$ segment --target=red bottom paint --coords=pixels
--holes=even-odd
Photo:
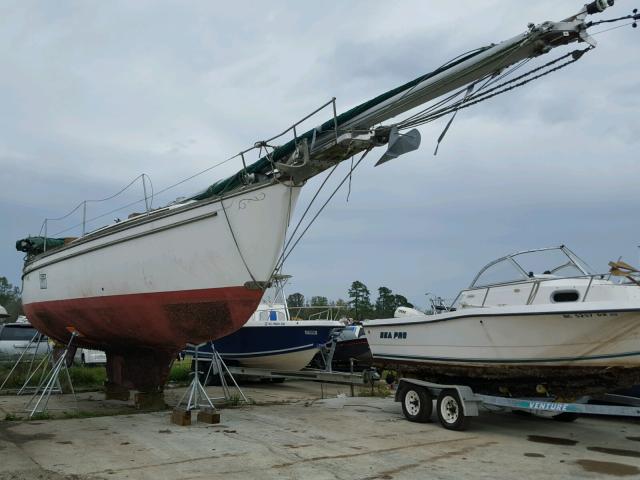
[[[34,327],[51,338],[64,343],[68,342],[71,330],[80,333],[75,343],[79,346],[102,349],[107,353],[109,383],[144,390],[160,388],[166,379],[171,359],[190,342],[196,344],[222,337],[240,328],[257,308],[262,296],[262,290],[250,290],[243,287],[225,287],[227,288],[107,296],[29,303],[24,305],[25,313]]]

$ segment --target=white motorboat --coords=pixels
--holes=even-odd
[[[610,274],[594,274],[585,262],[564,246],[515,253],[491,262],[478,273],[469,287],[461,292],[447,311],[431,315],[416,313],[398,318],[374,320],[365,322],[366,333],[376,364],[395,365],[402,371],[418,373],[423,377],[446,383],[472,384],[479,391],[501,389],[511,392],[535,389],[570,394],[612,390],[638,384],[640,379],[640,287],[633,276],[634,270],[625,264],[614,263]]]

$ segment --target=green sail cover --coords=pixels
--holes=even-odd
[[[34,237],[29,237],[16,241],[16,249],[19,251],[24,252],[30,255],[36,255],[44,252],[45,244],[45,237],[39,236]],[[65,238],[52,238],[46,237],[46,246],[47,250],[57,248],[63,246],[65,242]]]
[[[424,81],[449,69],[481,53],[492,46],[486,46],[465,55],[433,71],[419,77],[403,85],[382,94],[347,111],[337,116],[337,122],[339,126],[392,97],[419,84]],[[241,170],[232,176],[214,183],[205,190],[190,198],[189,200],[202,200],[234,190],[242,185],[242,180],[245,170]],[[271,161],[278,162],[285,159],[295,151],[297,141],[293,139],[274,150],[271,156]],[[298,141],[306,139],[310,142],[315,132],[317,136],[325,132],[334,130],[334,119],[332,118],[318,127],[308,131],[298,137]],[[254,163],[246,167],[246,172],[250,174],[255,173],[266,173],[270,171],[271,163],[266,155]]]

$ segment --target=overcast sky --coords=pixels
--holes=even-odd
[[[583,2],[548,0],[521,2],[502,0],[475,1],[231,2],[135,1],[1,2],[0,14],[0,275],[19,285],[22,255],[14,250],[15,240],[39,231],[43,218],[63,215],[83,199],[109,197],[142,172],[149,174],[157,191],[218,162],[254,142],[273,135],[335,95],[340,112],[429,71],[462,52],[516,35],[530,22],[561,19],[576,12]],[[285,270],[294,277],[288,291],[343,299],[352,280],[361,279],[373,292],[383,284],[421,306],[426,305],[425,291],[452,297],[489,261],[513,251],[565,243],[600,271],[619,256],[637,265],[640,239],[639,204],[640,78],[638,33],[629,26],[598,35],[599,47],[572,66],[518,90],[459,113],[436,157],[432,153],[445,121],[421,129],[422,149],[374,169],[373,164],[382,151],[375,150],[353,177],[349,203],[345,191],[339,193],[289,259]],[[239,168],[228,164],[167,192],[155,200],[157,206],[196,191]],[[141,197],[140,184],[106,205],[90,205],[90,218]],[[629,14],[633,4],[620,0],[603,18]],[[50,235],[77,224],[79,213],[62,222],[51,222]],[[306,188],[299,206],[304,206],[321,181],[316,177]],[[94,226],[106,224],[140,205],[95,221]]]

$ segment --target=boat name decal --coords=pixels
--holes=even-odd
[[[407,332],[399,331],[395,331],[391,332],[387,331],[381,331],[380,334],[380,338],[389,339],[406,339],[407,337]]]
[[[317,335],[317,331],[315,330],[305,330],[305,335]]]
[[[238,208],[241,209],[245,209],[248,203],[248,202],[261,201],[265,199],[267,195],[263,192],[261,192],[257,194],[252,198],[244,198],[239,200]]]
[[[563,314],[562,317],[564,318],[582,318],[605,317],[617,317],[619,313],[611,312],[597,312],[593,313],[585,313]]]
[[[529,408],[536,410],[555,411],[562,411],[562,412],[566,411],[568,406],[567,404],[550,402],[533,401],[529,401]]]

